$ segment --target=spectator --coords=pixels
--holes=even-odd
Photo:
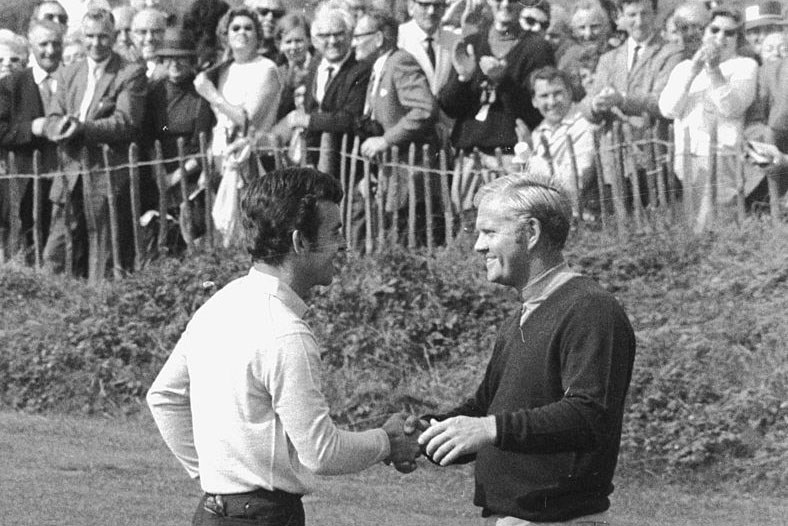
[[[14,72],[22,71],[27,67],[28,59],[28,44],[25,38],[10,31],[6,30],[0,33],[0,78],[7,76]]]
[[[35,7],[31,16],[31,20],[48,20],[60,25],[63,33],[66,34],[68,30],[68,26],[69,16],[61,3],[56,0],[44,0]]]
[[[164,160],[179,158],[178,140],[183,138],[186,155],[200,153],[200,133],[209,136],[215,123],[215,117],[207,101],[198,94],[193,83],[196,74],[197,60],[197,48],[192,36],[186,31],[175,28],[167,28],[161,45],[157,52],[167,76],[150,83],[146,100],[146,117],[143,129],[144,144],[150,151],[149,157],[153,157],[152,149],[155,140],[160,141]],[[201,185],[197,182],[202,168],[197,160],[190,158],[185,162],[183,172],[177,161],[164,165],[168,175],[166,183],[167,200],[173,216],[180,218],[182,238],[189,242],[199,236],[204,227],[201,221],[190,224],[185,222],[184,207],[196,206],[198,212],[191,215],[198,219],[204,218],[204,196],[196,199]],[[179,183],[182,178],[186,178],[189,195],[181,195]],[[177,248],[181,244],[176,242],[173,248]]]
[[[530,31],[544,38],[546,35],[546,31],[550,24],[551,6],[548,0],[526,0],[519,2],[523,7],[519,16],[519,22],[524,31]]]
[[[222,0],[194,0],[184,15],[183,20],[183,28],[193,34],[197,42],[199,70],[205,70],[221,61],[222,48],[217,39],[217,28],[222,17],[229,9],[229,5]]]
[[[677,28],[675,17],[675,9],[671,9],[664,17],[662,26],[661,35],[664,41],[669,43],[680,44],[681,40],[680,34]]]
[[[761,48],[761,61],[763,65],[769,62],[778,61],[788,55],[788,38],[784,32],[768,34],[763,40]]]
[[[579,0],[574,6],[571,16],[570,21],[574,40],[580,44],[590,43],[595,44],[599,52],[603,53],[610,50],[609,38],[611,37],[611,21],[607,13],[596,0]]]
[[[512,2],[487,1],[495,19],[491,28],[469,36],[456,46],[453,56],[454,69],[448,81],[439,94],[439,103],[450,117],[456,119],[451,137],[454,147],[468,154],[459,174],[452,180],[452,201],[459,212],[472,209],[472,200],[479,182],[473,171],[474,161],[470,153],[477,147],[481,153],[482,164],[485,168],[498,169],[499,161],[495,154],[496,147],[502,149],[503,170],[509,170],[513,156],[513,148],[517,142],[516,119],[521,119],[531,131],[538,125],[542,117],[532,104],[528,78],[532,71],[554,63],[552,49],[546,40],[532,33],[523,31],[519,24],[519,5]]]
[[[63,40],[62,59],[63,66],[67,66],[77,61],[82,60],[86,57],[86,51],[84,43],[78,33],[73,33]]]
[[[593,85],[581,103],[583,114],[591,122],[603,125],[605,132],[602,137],[600,154],[606,183],[610,184],[610,178],[617,168],[612,148],[619,140],[613,136],[611,124],[617,120],[632,124],[634,140],[650,139],[652,129],[656,130],[660,137],[667,140],[667,123],[661,121],[661,117],[657,103],[668,76],[675,65],[681,61],[681,51],[677,46],[666,43],[660,35],[656,23],[656,0],[622,0],[622,10],[621,23],[629,34],[625,44],[601,56],[594,75]],[[647,184],[644,166],[637,166],[642,200],[647,201]],[[633,181],[627,181],[627,199],[633,199],[639,196],[631,196],[634,186]]]
[[[89,182],[80,174],[81,149],[87,148],[89,170],[104,171],[102,144],[110,145],[109,160],[111,167],[127,162],[129,142],[138,141],[143,120],[146,83],[144,67],[126,61],[113,50],[115,30],[111,12],[103,9],[90,9],[82,19],[81,30],[86,45],[87,59],[59,70],[57,80],[57,94],[49,108],[46,131],[48,138],[63,145],[65,156],[64,170],[68,175],[55,179],[50,193],[53,209],[50,233],[44,252],[45,263],[50,270],[61,271],[65,268],[66,236],[72,236],[75,273],[95,279],[104,274],[109,256],[110,229],[106,177],[91,177]],[[126,251],[132,245],[128,241],[126,228],[130,228],[130,213],[121,197],[119,205],[121,244]],[[115,195],[127,197],[128,170],[112,171]],[[96,235],[87,240],[86,221],[95,220]],[[70,210],[65,209],[66,191],[71,195]],[[117,266],[128,263],[128,259],[113,262]]]
[[[785,29],[787,24],[782,15],[783,3],[778,0],[754,0],[746,3],[744,11],[744,31],[746,39],[756,54],[760,54],[763,42],[767,35],[777,33],[782,33]]]
[[[363,114],[365,97],[372,65],[368,62],[357,62],[351,47],[351,37],[354,21],[352,15],[346,10],[321,6],[317,11],[311,28],[313,44],[322,58],[315,71],[314,79],[309,79],[307,83],[310,88],[306,95],[305,111],[293,110],[287,116],[287,125],[290,130],[301,128],[307,130],[307,144],[311,147],[319,147],[321,143],[321,136],[324,132],[332,134],[332,150],[340,151],[341,134],[353,134],[355,121]],[[329,172],[338,177],[338,163]],[[309,163],[316,164],[314,156]]]
[[[278,20],[282,18],[287,12],[282,0],[245,0],[244,4],[249,8],[255,11],[261,26],[262,31],[259,43],[260,47],[258,53],[262,56],[274,61],[278,65],[284,64],[285,59],[280,52],[277,46],[276,38],[276,31]]]
[[[404,153],[412,142],[419,146],[417,151],[421,153],[423,144],[436,144],[434,123],[438,112],[437,103],[431,92],[425,74],[413,56],[406,51],[396,48],[398,24],[392,16],[376,11],[371,11],[357,22],[353,38],[356,60],[361,61],[374,61],[364,112],[358,133],[362,139],[360,153],[366,157],[376,160],[392,146],[398,146]],[[398,196],[388,191],[384,207],[388,213],[405,206],[407,199],[408,172],[404,170],[394,169],[390,176],[398,179]],[[419,164],[429,165],[430,160],[419,157]],[[417,188],[422,189],[424,184],[420,178],[416,182]],[[378,191],[385,191],[380,185]],[[423,199],[423,193],[418,198]]]
[[[141,11],[145,9],[154,9],[164,14],[167,26],[173,26],[177,21],[177,10],[175,6],[176,0],[130,0],[129,5],[137,11]]]
[[[33,155],[36,150],[41,152],[40,174],[52,171],[57,168],[57,156],[54,144],[45,138],[46,109],[52,97],[56,95],[58,86],[54,76],[60,65],[63,39],[62,28],[56,23],[45,19],[31,21],[28,32],[28,39],[30,43],[31,67],[17,71],[0,80],[0,147],[4,150],[15,154],[17,173],[26,174],[33,173]],[[32,181],[27,179],[0,180],[0,205],[0,224],[7,225],[10,220],[9,213],[19,214],[23,232],[27,233],[27,247],[32,246],[33,210],[34,197]],[[40,203],[42,232],[46,235],[50,210],[46,197],[50,184],[49,179],[43,179]],[[10,203],[10,185],[15,185],[20,202]],[[5,244],[7,240],[0,239],[0,244]]]
[[[132,36],[132,23],[137,11],[129,5],[116,8],[112,10],[117,34],[116,36],[115,51],[128,60],[133,61],[140,59],[139,51],[134,47],[134,40]]]
[[[161,68],[158,68],[159,63],[156,53],[162,42],[164,32],[167,26],[166,15],[161,11],[151,8],[143,8],[134,15],[131,26],[131,35],[134,46],[146,67],[146,76],[150,79],[158,78],[164,74]]]
[[[230,55],[229,59],[208,71],[198,74],[195,80],[195,88],[211,105],[217,118],[217,123],[213,131],[212,148],[214,155],[220,160],[228,146],[237,138],[249,135],[255,141],[258,135],[266,135],[274,124],[281,90],[281,85],[275,63],[257,53],[262,32],[257,16],[247,7],[232,8],[225,14],[221,23],[221,31],[225,34]]]
[[[736,194],[738,175],[737,160],[742,140],[745,114],[754,99],[757,83],[758,65],[752,58],[737,56],[737,42],[742,30],[741,14],[733,9],[722,7],[711,11],[711,19],[705,29],[703,44],[691,59],[684,60],[673,70],[659,100],[659,108],[666,117],[674,119],[676,148],[675,171],[685,188],[684,200],[692,205],[692,210],[696,213],[695,230],[700,231],[708,226],[716,205],[711,201],[715,191],[709,187],[709,152],[711,137],[716,136],[717,145],[716,174],[717,183],[716,194],[719,203],[731,203]],[[688,135],[689,151],[685,150],[685,139]],[[690,167],[690,173],[685,173],[685,165]]]
[[[568,74],[551,66],[547,66],[532,72],[530,79],[530,84],[533,95],[533,106],[545,117],[534,130],[531,138],[535,155],[552,160],[554,176],[567,191],[573,204],[573,214],[579,216],[578,197],[574,190],[575,185],[573,163],[576,167],[578,176],[577,184],[581,193],[592,187],[594,154],[593,131],[592,126],[572,102],[572,84]],[[568,143],[570,137],[572,142],[575,156],[574,161],[570,155]]]
[[[308,78],[313,77],[319,60],[315,58],[309,46],[310,24],[304,15],[297,13],[289,13],[280,20],[277,32],[277,39],[280,43],[281,50],[288,63],[279,66],[280,77],[283,81],[283,91],[276,120],[280,120],[296,108],[293,96],[294,90],[300,86],[304,86]]]
[[[693,0],[680,4],[676,9],[673,16],[677,34],[679,38],[678,42],[682,49],[682,55],[684,59],[691,59],[702,45],[705,27],[708,23],[710,14],[709,10],[701,3]]]
[[[547,28],[544,37],[551,45],[553,49],[556,61],[560,60],[566,50],[571,44],[571,37],[572,33],[569,21],[569,15],[565,8],[558,5],[552,4],[550,8],[550,24]]]

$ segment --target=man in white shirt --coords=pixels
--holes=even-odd
[[[420,453],[415,436],[404,435],[404,415],[394,415],[380,428],[355,433],[339,429],[329,415],[329,407],[321,390],[320,351],[314,335],[302,317],[308,308],[305,302],[313,287],[330,285],[335,273],[336,256],[345,247],[339,206],[343,193],[337,179],[308,167],[274,171],[250,183],[242,203],[247,247],[254,265],[248,274],[226,285],[196,312],[148,393],[147,401],[165,441],[193,478],[198,478],[205,493],[194,517],[194,524],[236,525],[239,519],[267,519],[266,526],[305,524],[301,496],[315,490],[315,474],[334,475],[358,472],[381,461],[392,461],[405,471],[415,468],[414,460]]]

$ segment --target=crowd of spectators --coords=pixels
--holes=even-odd
[[[17,173],[32,173],[33,151],[41,151],[41,172],[65,172],[67,176],[47,179],[39,207],[45,215],[43,256],[48,269],[63,271],[69,251],[76,274],[102,273],[109,258],[108,194],[118,199],[122,265],[129,266],[128,170],[116,169],[109,189],[105,178],[82,175],[81,166],[103,171],[105,155],[113,166],[127,163],[130,143],[139,145],[143,159],[156,156],[154,145],[159,140],[165,160],[178,156],[178,139],[183,139],[188,156],[200,151],[200,134],[206,134],[220,176],[224,161],[239,140],[261,148],[272,135],[285,144],[296,161],[322,145],[328,131],[338,151],[342,134],[359,137],[360,154],[374,160],[394,146],[445,147],[468,154],[451,180],[451,203],[459,214],[469,209],[486,170],[511,169],[531,156],[551,158],[557,176],[576,198],[594,190],[593,129],[601,130],[601,161],[606,188],[616,167],[610,148],[616,141],[616,122],[630,125],[634,141],[656,137],[667,142],[669,121],[675,126],[677,187],[692,185],[700,228],[708,214],[709,144],[713,136],[719,148],[716,196],[724,203],[734,198],[737,182],[736,152],[749,140],[762,163],[784,160],[779,151],[788,151],[788,120],[786,36],[782,2],[775,0],[686,1],[664,14],[656,0],[401,0],[323,0],[309,13],[281,0],[195,0],[184,10],[161,0],[43,0],[36,4],[25,36],[0,29],[0,148],[15,155]],[[11,214],[18,214],[25,232],[33,227],[33,199],[30,178],[0,180],[0,231],[7,237]],[[175,190],[185,178],[195,207],[205,180],[200,162],[166,163],[166,186]],[[142,208],[156,208],[159,190],[152,173],[143,174]],[[633,192],[637,186],[626,180],[627,203],[646,198]],[[180,226],[183,237],[199,235],[200,225]],[[184,205],[174,196],[167,196],[176,218]],[[261,154],[257,166],[271,168],[273,159]],[[646,169],[636,158],[634,176],[645,177]],[[434,166],[434,158],[417,159],[420,164]],[[575,189],[573,166],[581,173]]]

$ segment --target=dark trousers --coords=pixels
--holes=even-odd
[[[300,495],[289,494],[281,491],[269,491],[263,489],[252,492],[218,496],[205,494],[200,500],[192,520],[192,526],[305,526],[305,515]]]

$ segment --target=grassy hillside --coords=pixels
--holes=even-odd
[[[592,232],[573,239],[567,254],[571,264],[597,279],[623,302],[637,332],[638,352],[625,423],[622,463],[674,479],[706,475],[748,486],[784,490],[788,477],[788,322],[788,231],[754,221],[741,230],[732,225],[700,239],[675,231],[633,237],[622,242]],[[470,236],[431,257],[395,251],[381,256],[348,260],[340,279],[314,297],[310,322],[324,346],[325,388],[337,420],[358,429],[377,424],[391,411],[404,409],[418,412],[448,406],[471,394],[483,372],[497,324],[518,305],[515,294],[485,282],[480,261],[471,251]],[[245,255],[217,252],[178,260],[166,259],[128,279],[94,288],[11,265],[0,267],[0,406],[27,411],[116,415],[140,411],[145,392],[192,313],[216,289],[248,269]]]

